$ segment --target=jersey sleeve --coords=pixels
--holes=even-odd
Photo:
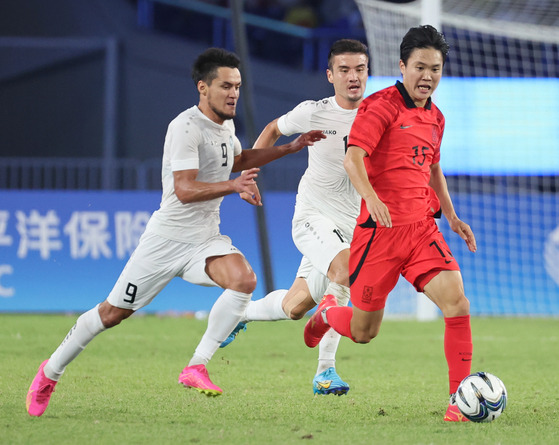
[[[235,125],[233,120],[231,119],[226,121],[225,120],[225,124],[229,129],[231,133],[231,141],[230,145],[232,145],[233,151],[233,156],[235,157],[241,154],[242,150],[242,145],[240,141],[236,135]]]
[[[173,171],[187,170],[199,168],[199,153],[198,148],[202,141],[202,135],[200,129],[195,125],[187,125],[187,121],[175,121],[170,124],[168,131],[169,144],[168,144],[171,169]]]
[[[278,120],[278,128],[281,133],[286,136],[290,136],[296,134],[304,133],[312,130],[310,127],[311,117],[316,108],[316,102],[309,100],[301,103],[292,110],[282,116]]]
[[[234,137],[233,135],[234,152],[234,156],[237,156],[241,154],[242,150],[242,145],[240,141],[237,137],[236,134]]]
[[[359,108],[349,135],[348,146],[357,146],[363,149],[370,155],[374,150],[388,127],[394,121],[394,114],[397,110],[386,100],[380,97],[373,95],[363,101]]]

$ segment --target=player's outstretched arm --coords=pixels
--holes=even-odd
[[[282,135],[277,124],[278,118],[269,123],[262,131],[252,147],[256,149],[268,147],[272,147]],[[244,192],[240,194],[241,198],[250,204],[258,206],[262,206],[261,194],[256,183],[255,183],[250,193]]]
[[[433,188],[440,202],[442,212],[447,219],[452,230],[460,236],[466,243],[470,251],[474,252],[477,250],[477,246],[474,234],[469,225],[459,219],[456,213],[448,190],[447,183],[439,163],[431,165],[431,173],[429,185]]]
[[[344,161],[344,167],[353,185],[364,201],[373,221],[386,227],[392,227],[391,216],[387,206],[379,199],[370,182],[367,173],[363,160],[367,155],[366,151],[359,147],[355,146],[349,146]]]
[[[469,225],[461,220],[457,217],[449,222],[451,229],[459,235],[466,243],[468,247],[471,252],[477,252],[477,246],[474,234]]]
[[[174,188],[176,196],[183,204],[204,201],[222,197],[232,193],[251,192],[251,187],[255,185],[255,179],[259,171],[258,167],[244,170],[237,178],[215,183],[202,182],[197,180],[198,169],[177,171],[173,172],[174,178]]]
[[[269,123],[262,131],[253,146],[253,149],[256,149],[274,146],[277,141],[283,134],[279,131],[278,123],[279,117]]]
[[[252,149],[244,150],[235,159],[232,171],[237,172],[250,168],[259,167],[286,155],[298,152],[306,146],[312,146],[316,142],[326,137],[321,130],[312,130],[299,136],[294,140],[286,144],[275,147],[261,148],[256,150]]]

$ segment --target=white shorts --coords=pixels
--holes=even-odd
[[[345,227],[340,226],[336,224],[329,218],[320,213],[315,209],[301,205],[298,203],[295,210],[292,222],[292,235],[294,243],[299,250],[321,274],[327,276],[328,270],[333,259],[343,250],[350,248],[350,244],[353,234],[354,225]]]
[[[237,248],[233,246],[230,238],[224,235],[218,235],[211,238],[202,244],[195,244],[183,243],[167,239],[151,232],[145,232],[142,236],[137,247],[128,261],[107,299],[110,304],[120,308],[137,310],[149,304],[158,293],[175,277],[179,277],[188,282],[204,286],[219,286],[205,273],[206,261],[208,257],[225,255],[237,253],[243,255]]]

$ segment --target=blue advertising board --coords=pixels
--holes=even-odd
[[[159,206],[160,192],[97,192],[1,191],[0,196],[0,312],[81,312],[104,300],[107,296],[138,241],[151,214]],[[559,198],[552,193],[497,194],[493,193],[461,194],[452,196],[459,215],[473,227],[478,243],[478,253],[470,253],[461,239],[449,229],[445,219],[441,220],[440,227],[461,267],[466,291],[473,315],[559,316]],[[295,193],[269,192],[263,197],[270,244],[272,269],[276,288],[289,288],[295,276],[301,257],[291,239],[291,221],[295,199]],[[235,195],[225,197],[222,206],[221,229],[245,255],[260,279],[252,298],[262,298],[265,294],[255,209]],[[208,311],[222,291],[218,288],[196,286],[176,278],[143,311],[162,313]],[[402,308],[402,295],[411,295],[414,304],[416,294],[399,285],[389,298],[387,312],[415,311],[415,307]]]
[[[468,251],[463,240],[450,229],[445,218],[441,219],[440,228],[461,268],[466,294],[470,301],[472,314],[485,315],[559,316],[559,198],[555,193],[518,192],[514,193],[458,193],[451,196],[461,219],[470,224],[476,237],[478,249],[475,254]]]
[[[83,311],[104,300],[107,296],[138,241],[152,212],[158,208],[161,192],[93,192],[3,191],[0,195],[0,311]],[[253,207],[245,203],[237,196],[225,197],[222,207],[222,232],[230,236],[252,264],[257,274],[261,276],[257,234]],[[151,311],[193,311],[209,309],[222,290],[216,288],[196,286],[177,278],[147,307]],[[261,293],[262,282],[256,290]]]

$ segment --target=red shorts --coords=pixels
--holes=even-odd
[[[428,282],[442,270],[461,270],[432,217],[412,224],[389,228],[356,226],[351,244],[349,264],[351,299],[353,305],[365,311],[376,311],[384,308],[389,292],[395,287],[401,273],[421,293]]]

